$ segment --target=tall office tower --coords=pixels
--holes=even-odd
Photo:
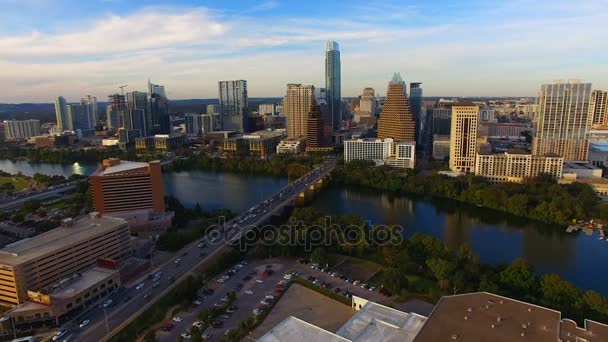
[[[220,81],[218,83],[220,114],[220,119],[222,130],[227,130],[241,132],[247,131],[248,109],[247,82],[246,80],[236,80],[234,81]]]
[[[372,115],[376,115],[376,102],[375,93],[373,88],[367,87],[368,88],[364,88],[360,99],[359,106],[359,111],[364,112],[368,112]]]
[[[86,105],[76,104],[70,104],[66,106],[69,120],[71,121],[72,126],[72,130],[77,130],[86,131],[94,129],[94,123],[90,106]]]
[[[591,95],[590,109],[592,117],[592,125],[608,125],[608,91],[594,90]]]
[[[423,135],[422,132],[424,130],[424,126],[426,118],[425,114],[423,110],[423,90],[420,82],[410,82],[410,93],[409,100],[411,112],[413,117],[415,121],[415,128],[416,142],[421,145],[421,140]]]
[[[148,133],[149,135],[162,134],[169,134],[172,132],[171,121],[169,112],[168,99],[160,94],[152,94],[149,98],[149,106],[146,119],[148,121],[147,125]]]
[[[149,114],[151,110],[150,110],[147,93],[136,91],[126,93],[126,97],[128,112],[128,119],[125,119],[124,127],[130,130],[139,130],[139,136],[146,136],[150,133],[148,131],[151,126],[151,118]],[[143,120],[140,118],[143,113]]]
[[[341,103],[341,66],[339,44],[333,41],[328,41],[327,45],[325,63],[325,86],[327,94],[327,102],[330,108],[332,115],[332,125],[334,130],[340,130],[342,118]]]
[[[127,107],[125,95],[118,94],[108,95],[108,100],[109,104],[106,110],[107,118],[107,125],[110,130],[116,131],[124,125],[124,117],[127,111]]]
[[[146,111],[142,109],[130,109],[126,111],[124,117],[123,128],[124,128],[131,132],[131,137],[142,137],[147,136],[146,117]]]
[[[129,211],[148,210],[155,212],[165,212],[164,195],[161,166],[160,161],[153,161],[149,163],[123,161],[116,159],[106,159],[98,170],[91,175],[91,186],[94,206],[96,211],[100,213],[123,212]]]
[[[287,120],[287,131],[289,139],[305,138],[307,134],[307,120],[313,99],[314,90],[314,86],[310,85],[294,84],[287,84],[287,93],[285,98],[284,109]]]
[[[95,96],[88,95],[82,98],[81,99],[81,105],[88,107],[87,111],[88,111],[91,117],[93,125],[94,128],[99,122],[98,108],[97,99]]]
[[[533,142],[532,153],[536,155],[544,155],[548,153],[552,153],[562,157],[566,160],[586,160],[588,149],[587,133],[591,125],[593,118],[590,111],[591,83],[583,83],[579,81],[557,81],[550,84],[542,84],[537,101],[538,105],[537,114],[534,121],[536,132]]]
[[[331,125],[331,113],[329,107],[323,98],[318,100],[312,99],[311,104],[307,118],[306,149],[310,151],[321,150],[330,147],[333,129]]]
[[[314,88],[315,92],[314,95],[315,99],[322,99],[326,101],[326,102],[328,101],[327,94],[327,89],[325,88]]]
[[[188,137],[198,137],[202,135],[203,131],[203,115],[196,113],[185,113],[186,125],[186,133]]]
[[[165,89],[163,85],[152,84],[148,78],[148,92],[150,95],[155,94],[159,95],[163,97],[166,97]]]
[[[479,111],[479,107],[471,102],[460,102],[452,105],[450,144],[450,151],[449,166],[452,171],[463,172],[473,172],[475,169],[475,159],[478,123]]]
[[[4,121],[5,139],[10,140],[21,139],[25,139],[36,136],[40,135],[40,129],[41,125],[39,120],[32,119],[28,120],[10,120]]]
[[[406,141],[411,142],[415,141],[415,122],[411,114],[408,100],[405,88],[406,86],[399,73],[395,73],[388,86],[387,96],[383,108],[382,113],[378,121],[378,138],[382,140],[387,138],[391,138],[396,142]]]
[[[272,116],[276,115],[275,106],[274,102],[269,104],[262,104],[258,106],[258,111],[260,115],[272,115]]]
[[[66,107],[67,103],[64,97],[60,96],[55,99],[55,108],[57,128],[60,131],[68,130],[72,130],[71,124],[68,118],[67,108]]]

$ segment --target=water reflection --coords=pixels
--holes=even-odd
[[[97,165],[91,164],[83,164],[77,163],[65,165],[61,164],[30,163],[26,161],[22,160],[13,161],[9,160],[0,160],[0,170],[13,174],[20,172],[24,175],[32,177],[35,173],[39,173],[47,175],[59,175],[67,177],[73,174],[89,175],[96,170]]]

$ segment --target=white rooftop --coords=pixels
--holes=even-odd
[[[340,342],[348,342],[350,341],[333,333],[306,322],[293,316],[290,316],[274,327],[256,341],[261,342]]]
[[[372,302],[368,302],[364,307],[338,330],[337,335],[341,336],[351,341],[361,342],[372,341],[378,341],[411,342],[423,326],[427,318],[423,316],[413,313],[407,313]]]
[[[148,167],[148,163],[141,162],[123,161],[121,160],[119,164],[106,168],[106,169],[99,172],[99,175],[107,175],[111,174],[124,172],[140,168],[146,168]]]

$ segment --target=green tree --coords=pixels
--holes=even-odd
[[[437,280],[440,288],[444,289],[448,288],[448,278],[454,268],[452,264],[448,261],[440,258],[432,258],[426,261],[427,266]]]
[[[399,293],[403,289],[408,289],[408,280],[406,275],[397,268],[390,268],[383,271],[382,280],[382,285],[386,288],[394,293]]]
[[[311,261],[320,265],[324,267],[328,262],[327,252],[325,248],[319,247],[313,250],[311,254]]]
[[[533,273],[532,267],[524,260],[520,258],[516,259],[506,268],[499,274],[501,284],[505,286],[507,290],[515,294],[522,295],[533,295],[536,285],[536,279]]]

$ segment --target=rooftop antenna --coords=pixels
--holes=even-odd
[[[128,85],[122,85],[124,86],[119,86],[119,87],[121,90],[121,95],[124,95],[124,88],[128,87]]]

